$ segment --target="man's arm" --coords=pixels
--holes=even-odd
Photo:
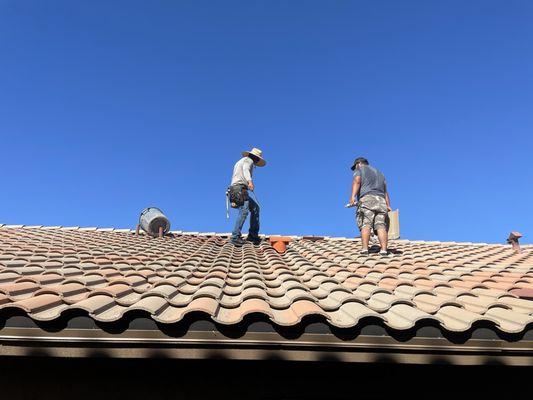
[[[392,211],[392,209],[390,203],[390,199],[389,194],[387,188],[386,181],[385,183],[385,197],[386,203],[388,210],[388,211]]]
[[[251,163],[245,163],[243,166],[243,174],[248,184],[248,188],[253,191],[254,189],[254,185],[252,179],[252,174],[253,162],[249,162]]]
[[[356,203],[356,197],[360,189],[361,185],[361,177],[358,175],[354,177],[352,184],[352,191],[349,203],[352,205]]]

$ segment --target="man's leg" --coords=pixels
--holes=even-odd
[[[250,226],[249,231],[248,238],[254,240],[259,239],[260,219],[260,207],[253,199],[249,199],[249,207],[251,215],[250,218]]]
[[[370,236],[370,227],[366,226],[361,229],[362,249],[364,251],[368,251]]]
[[[377,232],[378,237],[380,244],[382,253],[387,253],[388,243],[388,229],[387,231],[388,221],[387,223],[388,215],[386,211],[384,212],[380,212],[376,214],[374,222],[374,226]]]
[[[363,252],[368,251],[370,236],[371,221],[369,217],[372,213],[367,209],[361,206],[359,206],[357,210],[356,217],[358,227],[361,233],[362,247]]]
[[[239,207],[239,213],[236,221],[235,222],[234,228],[232,234],[232,241],[235,241],[241,239],[241,231],[249,212],[249,201],[245,201],[243,205],[244,206]]]
[[[387,254],[388,237],[387,228],[388,211],[385,198],[378,196],[374,195],[370,195],[367,200],[368,202],[368,207],[372,210],[371,227],[377,234],[380,243],[381,249],[381,254]]]
[[[380,243],[382,253],[383,252],[387,252],[388,242],[388,233],[386,229],[382,227],[382,228],[377,229],[378,238]]]

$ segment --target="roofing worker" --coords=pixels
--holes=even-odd
[[[361,254],[368,255],[368,249],[371,232],[376,230],[381,247],[380,255],[385,256],[388,254],[387,246],[388,242],[388,211],[391,211],[390,200],[387,190],[385,178],[383,174],[378,170],[370,165],[367,159],[360,157],[355,160],[351,169],[354,173],[350,205],[357,205],[356,219],[358,227],[361,233],[362,245]]]
[[[232,207],[238,209],[239,213],[232,234],[231,242],[236,245],[241,245],[245,243],[241,236],[242,228],[249,212],[251,215],[249,232],[246,240],[259,245],[260,239],[258,235],[260,226],[259,217],[259,206],[256,201],[249,197],[248,190],[254,191],[254,184],[252,178],[255,166],[262,167],[266,165],[266,161],[262,157],[262,151],[254,147],[250,152],[246,151],[242,153],[243,157],[235,164],[230,188],[228,192]]]

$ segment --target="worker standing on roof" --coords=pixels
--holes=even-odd
[[[384,256],[388,255],[387,244],[388,246],[388,211],[391,211],[389,194],[388,194],[384,175],[378,170],[370,165],[367,159],[359,156],[354,162],[351,168],[354,173],[351,195],[349,203],[353,205],[357,204],[356,218],[358,227],[361,233],[362,245],[361,255],[368,255],[368,249],[371,232],[376,230],[381,247],[380,255]]]
[[[256,244],[260,243],[259,232],[260,225],[259,216],[260,208],[256,201],[249,196],[248,190],[253,192],[255,187],[252,178],[255,166],[262,167],[266,165],[266,161],[262,158],[262,151],[254,147],[251,151],[245,151],[242,153],[243,157],[235,164],[230,187],[228,193],[231,204],[233,208],[237,208],[239,212],[232,234],[231,242],[235,245],[241,245],[245,243],[241,236],[242,228],[249,213],[251,214],[249,232],[246,240]]]

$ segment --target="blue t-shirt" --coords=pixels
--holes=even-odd
[[[361,165],[360,168],[356,169],[354,173],[354,177],[359,176],[361,177],[361,186],[359,191],[358,200],[368,194],[379,195],[377,196],[385,197],[385,178],[383,174],[378,170],[368,165]]]

